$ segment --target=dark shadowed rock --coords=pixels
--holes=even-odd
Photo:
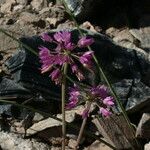
[[[145,101],[145,99],[148,96],[149,88],[144,85],[140,82],[135,84],[135,89],[132,85],[132,80],[135,78],[141,78],[143,69],[146,73],[150,64],[144,58],[136,55],[134,49],[127,49],[115,44],[114,42],[104,35],[98,33],[94,33],[87,30],[81,30],[85,33],[90,37],[94,37],[95,43],[91,46],[93,51],[95,52],[95,55],[100,63],[102,64],[103,68],[108,76],[114,83],[123,79],[131,79],[129,80],[125,80],[115,84],[117,92],[122,100],[125,106],[127,102],[127,109],[133,108],[142,101]],[[52,107],[53,105],[55,109],[54,102],[61,104],[60,103],[60,87],[55,85],[48,76],[49,74],[44,75],[40,73],[40,69],[41,64],[39,63],[38,52],[38,47],[43,45],[50,49],[55,47],[55,45],[48,43],[42,41],[39,36],[34,36],[32,37],[24,37],[20,39],[20,41],[31,48],[37,55],[34,54],[23,46],[21,46],[19,51],[5,63],[12,76],[13,80],[18,84],[28,89],[32,94],[36,96],[36,99],[39,99],[39,95],[50,102],[53,102]],[[95,74],[82,70],[85,74],[86,78],[86,82],[90,84],[95,84],[99,83],[100,79],[99,80],[98,72],[96,66],[92,68],[95,72]],[[72,39],[74,43],[78,43],[77,42],[79,34],[76,28],[72,32],[73,37]],[[53,30],[48,33],[52,36],[57,30]],[[71,73],[71,75],[75,80],[75,78]],[[36,105],[38,109],[38,105],[36,104]],[[141,64],[138,62],[142,62]],[[137,96],[141,94],[141,96]],[[70,75],[70,70],[69,73]]]
[[[142,57],[135,55],[135,53],[134,49],[128,49],[117,45],[113,42],[107,37],[101,34],[97,33],[93,33],[87,30],[83,30],[83,32],[94,38],[95,42],[92,46],[91,46],[94,51],[97,58],[102,65],[104,69],[109,76],[112,81],[128,78],[132,79],[141,77],[142,74],[140,74],[142,71],[147,72],[149,65],[149,63]],[[29,83],[33,83],[39,85],[43,87],[52,87],[56,90],[53,91],[58,91],[58,88],[54,88],[55,86],[48,76],[41,75],[39,70],[40,66],[38,57],[28,50],[22,47],[20,51],[19,51],[11,58],[6,62],[6,65],[13,75],[15,81],[19,82],[19,81],[23,80]],[[21,38],[21,42],[22,42],[32,48],[38,55],[38,47],[42,45],[44,45],[49,48],[55,47],[54,46],[54,45],[47,43],[43,43],[43,41],[37,36],[33,36],[35,37],[27,37]],[[76,29],[72,30],[73,40],[76,44],[79,34]],[[97,77],[96,75],[90,75],[92,74],[88,75],[87,76],[91,83],[98,82]],[[49,34],[51,34],[51,35],[57,31],[52,30]],[[28,73],[32,70],[32,74]],[[95,70],[96,72],[96,67]]]
[[[146,112],[150,112],[150,88],[138,80],[135,80],[134,84],[133,85],[131,90],[131,94],[129,98],[128,97],[128,102],[126,108],[129,112],[139,112],[137,111]]]
[[[20,98],[26,99],[31,97],[31,95],[30,91],[20,85],[14,81],[6,78],[3,78],[1,82],[0,83],[0,96],[4,99],[13,99],[18,98],[22,99]]]
[[[33,91],[36,93],[38,90],[38,92],[42,92],[42,95],[47,95],[48,97],[46,98],[51,99],[53,99],[55,96],[55,99],[59,100],[60,92],[60,88],[56,86],[55,85],[50,79],[48,76],[49,75],[42,75],[40,72],[40,67],[39,58],[34,54],[28,50],[22,47],[22,50],[17,52],[14,56],[7,61],[6,64],[8,67],[8,68],[12,74],[12,76],[16,82],[22,83],[24,86]],[[36,37],[32,37],[34,38],[22,38],[21,40],[22,42],[30,47],[37,52],[38,52],[39,43],[43,44],[42,43],[41,39]],[[30,72],[32,73],[29,73]]]
[[[133,82],[133,80],[129,79],[126,79],[122,80],[119,82],[113,84],[113,86],[118,96],[123,103],[124,106],[126,106],[129,95],[130,97]]]
[[[73,14],[81,20],[85,19],[83,18],[88,18],[88,14],[90,17],[90,14],[94,9],[96,5],[100,5],[101,1],[102,0],[97,1],[91,0],[65,0],[65,2],[66,4]]]

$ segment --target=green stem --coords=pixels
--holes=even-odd
[[[75,149],[77,150],[81,140],[86,123],[87,119],[87,118],[86,116],[83,120],[79,133],[77,140],[76,146]],[[91,103],[92,102],[87,102],[87,108],[86,109],[90,111]]]
[[[66,132],[66,128],[65,113],[65,103],[66,89],[66,81],[67,67],[69,65],[66,64],[65,63],[63,72],[64,76],[63,74],[62,85],[62,92],[61,90],[62,94],[62,150],[65,150],[65,144]]]

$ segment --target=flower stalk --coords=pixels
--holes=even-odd
[[[79,133],[77,140],[77,141],[76,145],[75,150],[77,150],[81,140],[85,126],[87,121],[87,117],[84,117],[81,127]],[[87,110],[90,111],[91,103],[92,102],[87,102]]]
[[[61,90],[62,94],[62,150],[65,150],[65,146],[66,132],[66,123],[65,119],[66,121],[65,116],[65,103],[66,89],[66,81],[67,69],[68,65],[66,62],[64,65],[63,75],[64,74],[62,78],[62,92]]]

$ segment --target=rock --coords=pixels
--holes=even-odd
[[[72,21],[67,20],[67,21],[58,25],[57,28],[59,30],[63,30],[70,29],[70,30],[74,28],[75,28],[75,23]]]
[[[40,19],[37,21],[35,21],[31,23],[35,26],[33,27],[38,27],[44,29],[46,27],[46,23],[45,20]]]
[[[1,0],[0,3],[0,7],[5,1],[5,0]]]
[[[66,13],[63,7],[61,6],[56,5],[52,7],[50,7],[50,12],[48,18],[57,18],[57,20],[59,23],[63,21],[66,17]]]
[[[126,106],[128,97],[130,93],[132,88],[133,80],[129,79],[126,79],[122,80],[118,82],[113,84],[113,86],[118,96],[122,102],[124,106]]]
[[[68,147],[74,149],[76,147],[77,141],[73,139],[70,139],[68,145]]]
[[[109,75],[113,82],[116,81],[126,78],[132,79],[133,78],[140,78],[143,74],[139,75],[141,71],[141,67],[146,73],[149,65],[147,61],[142,57],[135,56],[134,50],[121,47],[112,42],[109,38],[103,35],[98,33],[94,33],[87,30],[82,31],[95,39],[95,43],[91,46],[95,53],[98,59],[102,64],[104,69],[108,75]],[[21,82],[28,87],[28,88],[33,87],[38,90],[45,92],[48,91],[52,91],[49,93],[56,93],[52,96],[60,95],[55,91],[60,91],[53,83],[47,75],[41,75],[39,69],[38,69],[40,66],[38,57],[36,56],[25,48],[21,48],[22,50],[17,52],[14,56],[7,61],[6,64],[16,82]],[[37,36],[35,36],[30,38],[26,37],[21,39],[22,42],[38,52],[38,47],[41,45],[46,44]],[[95,82],[99,83],[98,78],[95,74],[95,76],[91,75],[87,76],[87,81],[92,83],[92,84]],[[71,31],[73,35],[76,40],[79,35],[79,34],[76,29]],[[50,32],[51,35],[57,31],[59,30],[54,30]],[[142,62],[142,66],[139,66],[138,62]],[[32,71],[33,73],[31,74],[28,73]],[[50,90],[46,89],[47,88],[51,89]],[[52,90],[52,88],[54,89],[56,90]],[[96,72],[96,67],[95,70]],[[44,89],[45,86],[45,90]]]
[[[34,94],[36,90],[38,94],[37,94],[38,96],[40,91],[41,91],[41,95],[50,100],[52,98],[53,98],[59,102],[60,96],[60,88],[56,86],[55,85],[50,79],[47,75],[42,75],[39,70],[40,66],[38,57],[29,51],[24,49],[25,50],[19,51],[11,58],[6,62],[6,64],[8,67],[8,68],[12,74],[13,78],[14,78],[15,82],[19,82],[21,83],[27,88],[34,91]],[[33,41],[29,39],[22,39],[26,45],[29,41],[32,46],[31,47],[31,48],[37,44],[33,39]],[[28,73],[32,71],[34,73],[30,74]],[[37,51],[38,49],[38,44],[36,49]],[[28,66],[32,66],[33,67],[28,67]]]
[[[42,75],[39,69],[40,67],[39,58],[31,52],[26,48],[22,46],[20,51],[18,51],[7,61],[5,63],[12,76],[13,80],[17,83],[22,85],[35,95],[37,101],[41,96],[40,107],[42,102],[46,106],[49,103],[51,103],[51,108],[55,108],[56,103],[58,107],[60,103],[60,87],[58,87],[52,82],[48,76],[49,74]],[[142,75],[140,69],[143,68],[144,72],[146,72],[149,65],[147,61],[142,57],[135,56],[134,50],[125,48],[115,44],[114,42],[104,35],[86,30],[81,30],[89,36],[94,38],[95,42],[91,47],[94,51],[97,58],[101,63],[105,71],[111,80],[114,82],[120,81],[125,78],[129,79],[138,78],[140,79]],[[39,36],[34,36],[32,37],[24,37],[20,39],[22,43],[29,46],[33,50],[38,54],[38,46],[43,45],[50,47],[54,45],[48,45],[41,40]],[[141,90],[146,86],[141,83],[142,87],[137,87],[141,85],[139,84],[134,90],[134,86],[132,91],[136,92],[136,88],[139,88],[139,93],[142,91],[140,99],[133,94],[130,98],[129,96],[126,108],[130,109],[138,104],[141,100],[145,101],[144,99],[149,95]],[[124,94],[120,95],[122,99],[124,96],[124,102],[126,105],[126,96],[128,95],[128,91],[130,91],[130,87],[131,81],[116,85],[120,88],[122,85]],[[93,84],[99,83],[99,79],[97,75],[94,75],[88,72],[86,75],[87,77],[86,82]],[[72,32],[74,39],[74,43],[78,39],[79,33],[75,28]],[[50,35],[53,35],[57,30],[51,30]],[[36,104],[32,103],[32,105],[38,107],[37,102]],[[142,66],[139,66],[139,63],[136,62],[142,62]],[[94,67],[93,69],[96,73],[97,68]],[[43,102],[46,98],[47,104]],[[42,109],[42,107],[38,108]],[[46,108],[43,110],[46,110],[47,106]],[[148,87],[145,88],[148,89]],[[31,73],[28,72],[33,72]]]
[[[62,148],[57,146],[55,146],[57,147],[53,146],[52,145],[51,150],[61,150]],[[67,145],[65,148],[65,150],[72,150],[74,149],[70,149]]]
[[[150,103],[150,88],[138,80],[135,80],[135,83],[133,84],[130,97],[129,96],[128,101],[126,107],[126,108],[128,111],[133,113],[134,112],[140,112],[138,111],[145,112],[149,112],[150,110],[149,111]]]
[[[31,23],[37,21],[38,19],[36,15],[32,13],[26,12],[22,12],[20,15],[19,20],[22,20],[20,21],[24,22],[24,24],[27,23]]]
[[[85,0],[80,1],[82,0],[65,0],[66,4],[71,11],[72,11],[75,16],[81,20],[82,20],[89,17],[92,12],[94,9],[96,5],[100,5],[101,1]]]
[[[144,50],[145,49],[141,49],[138,43],[137,39],[135,39],[129,31],[129,29],[125,29],[121,31],[117,33],[117,34],[113,39],[117,44],[123,47],[131,49],[134,49],[137,56],[142,57],[150,63],[150,54],[149,52]],[[142,66],[142,61],[140,65]],[[142,72],[143,74],[143,71]]]
[[[43,7],[47,7],[48,5],[48,4],[47,0],[32,0],[31,5],[34,10],[38,11],[42,9]]]
[[[60,131],[59,130],[60,126],[61,128],[62,122],[57,120],[56,120],[52,118],[48,118],[48,119],[43,120],[37,123],[36,123],[27,130],[27,134],[28,136],[31,135],[35,134],[46,129],[51,128],[54,130]],[[72,122],[75,118],[75,113],[69,112],[71,111],[66,111],[66,120],[68,123]],[[58,118],[62,118],[62,115],[58,114],[57,116]],[[58,135],[56,134],[61,135],[59,131],[58,133],[55,133],[55,137],[56,136]],[[51,134],[50,135],[51,137]]]
[[[4,64],[5,64],[5,63],[16,51],[19,47],[19,46],[18,42],[17,42],[6,35],[2,33],[0,33],[0,56],[1,54],[3,58],[4,59],[0,60],[0,68],[5,74],[9,74],[9,72]],[[6,27],[3,29],[7,29],[8,33],[10,33],[10,35],[12,35],[18,38],[19,38],[24,35],[32,35],[32,37],[35,33],[33,26],[32,24],[32,26],[28,24],[24,25],[22,25],[20,21],[20,23],[14,18],[16,17],[9,18],[12,19],[16,22],[15,23],[10,25],[6,25],[7,22],[5,22],[9,20],[5,19],[4,21],[2,26],[1,24],[1,28]],[[4,19],[0,19],[0,21],[2,20]]]
[[[116,149],[131,149],[134,144],[134,146],[135,149],[139,149],[139,147],[135,141],[135,137],[132,131],[132,129],[128,128],[128,124],[122,115],[120,115],[114,114],[110,116],[112,117],[99,118],[95,118],[93,121],[93,122],[102,136],[104,137],[105,141],[106,141],[110,144]]]
[[[135,46],[137,45],[133,43],[136,43],[136,38],[135,40],[133,36],[130,32],[132,31],[130,30],[129,32],[129,29],[124,29],[126,30],[123,30],[117,34],[118,35],[114,37],[113,40],[118,44],[121,46],[132,49],[135,49],[137,53],[140,53],[144,55],[145,59],[149,60],[150,62],[150,58],[149,54],[150,56],[149,52],[147,52],[139,47],[140,46]]]
[[[43,143],[37,142],[38,141],[31,139],[33,140],[28,139],[24,139],[15,134],[11,133],[0,132],[0,145],[2,149],[7,150],[50,150],[50,147],[47,145]]]
[[[11,19],[9,19],[6,21],[6,25],[11,25],[15,23],[15,20]]]
[[[56,24],[58,24],[58,22],[57,18],[46,18],[46,20],[49,24],[51,26],[56,27]]]
[[[143,74],[142,82],[148,86],[150,87],[150,82],[149,78],[150,74],[150,68],[145,74],[144,76]]]
[[[126,107],[126,110],[131,113],[142,112],[146,111],[145,112],[149,111],[150,101],[150,88],[138,80],[125,79],[113,84],[113,86],[118,96],[122,102],[123,106]]]
[[[9,111],[12,105],[10,104],[3,104],[5,105],[0,105],[0,115],[8,111],[8,109]]]
[[[21,5],[18,5],[14,6],[13,11],[17,12],[18,11],[23,9],[24,7],[24,6],[20,4]]]
[[[42,120],[43,118],[44,120],[44,116],[36,112],[33,119],[33,122],[38,122]]]
[[[142,117],[140,121],[136,130],[136,137],[140,138],[149,139],[150,137],[150,127],[149,129],[150,125],[150,113],[144,113],[142,116]]]
[[[25,5],[29,4],[29,0],[16,0],[16,2],[20,5],[27,6]]]
[[[144,150],[150,150],[150,142],[146,144],[145,143]]]
[[[43,9],[39,11],[39,14],[47,13],[48,12],[49,13],[50,12],[50,8],[48,7],[47,7],[43,8]]]
[[[76,16],[80,14],[82,9],[83,1],[82,2],[78,0],[72,1],[74,0],[65,0],[65,2],[68,7],[74,14]]]
[[[30,91],[25,88],[19,84],[12,80],[5,78],[4,77],[0,83],[0,95],[1,99],[5,100],[9,100],[13,102],[14,101],[15,103],[15,101],[19,103],[21,103],[26,100],[31,99],[33,96]],[[22,109],[15,106],[11,104],[12,105],[8,105],[4,104],[6,105],[1,104],[0,107],[0,113],[4,113],[17,118],[21,117],[22,118],[27,114],[30,112],[25,109]],[[21,109],[21,113],[20,111]]]
[[[109,37],[113,38],[117,36],[120,31],[119,29],[112,27],[108,28],[105,32]]]
[[[93,32],[100,32],[102,30],[96,30],[95,27],[89,22],[87,21],[85,22],[81,25],[79,26],[82,28],[89,30]]]
[[[140,41],[140,46],[141,46],[141,48],[146,49],[148,51],[148,55],[150,55],[150,27],[144,27],[139,29],[130,29],[130,33],[136,38]],[[150,59],[150,56],[149,56],[149,59]]]
[[[130,32],[129,33],[129,29],[126,29],[119,31],[115,37],[112,39],[117,43],[118,43],[124,40],[127,40],[133,43],[134,42],[134,38]]]
[[[22,99],[27,99],[31,98],[31,92],[30,94],[29,90],[26,89],[20,85],[9,79],[5,78],[4,77],[0,83],[0,94],[1,98],[6,99],[17,99],[15,98]]]
[[[98,141],[96,141],[93,143],[88,147],[83,150],[112,150],[112,148],[111,148],[97,140]]]
[[[4,4],[1,6],[0,11],[3,13],[10,13],[12,9],[12,6],[17,2],[14,0],[6,0]]]

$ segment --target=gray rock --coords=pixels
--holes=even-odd
[[[141,119],[136,130],[136,137],[141,138],[149,139],[150,137],[150,113],[145,113],[141,116],[143,117]]]
[[[132,88],[130,98],[129,96],[127,104],[126,109],[130,111],[128,112],[139,112],[137,111],[146,112],[150,112],[150,88],[141,82],[137,80],[136,79],[135,83],[134,83]]]
[[[48,7],[43,8],[40,12],[39,10],[39,14],[48,13],[50,13],[50,8]]]
[[[8,104],[3,104],[5,105],[0,105],[0,114],[2,114],[6,112],[10,109],[12,105],[10,104],[6,105]]]
[[[133,82],[133,80],[129,79],[125,79],[123,80],[122,80],[119,82],[113,84],[113,86],[118,96],[122,102],[124,106],[126,106],[127,100],[131,91],[132,86]]]
[[[150,104],[150,88],[138,80],[125,79],[113,84],[113,86],[118,96],[122,102],[123,106],[127,108],[125,109],[129,112],[135,113],[136,112],[149,112],[150,110],[149,108]]]
[[[112,38],[116,37],[120,31],[120,30],[114,27],[111,27],[109,28],[105,31],[106,35],[107,35]]]
[[[0,147],[4,150],[50,150],[50,147],[47,145],[43,143],[37,142],[36,140],[32,139],[33,140],[28,139],[24,139],[15,134],[11,133],[0,132]]]
[[[145,143],[144,150],[150,150],[150,142],[146,144]]]
[[[62,122],[54,119],[52,118],[47,118],[47,119],[40,121],[37,123],[36,123],[28,129],[27,130],[27,135],[29,136],[37,133],[49,128],[55,128],[56,131],[57,129],[57,127],[61,127],[62,126]],[[75,112],[73,111],[66,111],[66,121],[69,123],[73,122],[75,118]],[[62,119],[62,115],[58,114],[57,117],[58,118]],[[59,132],[58,134],[60,134]],[[57,133],[56,134],[57,136]]]
[[[31,23],[36,21],[39,20],[35,14],[27,12],[22,12],[19,17],[19,20],[23,21],[25,23]]]
[[[21,5],[18,5],[14,6],[13,11],[17,12],[18,11],[22,10],[24,7],[24,6],[20,4]]]
[[[0,5],[4,3],[5,1],[6,0],[1,0],[0,3]]]
[[[117,33],[113,39],[115,42],[116,43],[121,46],[129,49],[134,49],[135,51],[135,55],[139,57],[142,57],[149,62],[150,65],[150,51],[145,50],[145,48],[140,46],[141,45],[137,44],[137,38],[134,38],[133,34],[129,33],[132,31],[128,29],[125,29]],[[141,41],[140,39],[141,43],[143,41],[144,43],[144,37],[143,37],[139,35],[139,36],[136,37],[141,37]],[[134,33],[138,33],[134,31],[135,30],[137,29],[132,29],[133,30],[132,32]],[[139,62],[141,66],[142,66],[142,62]],[[146,38],[146,36],[143,32],[143,36],[145,36]],[[144,73],[143,70],[142,71],[141,69],[142,73]]]
[[[148,55],[150,55],[150,27],[141,27],[140,29],[132,29],[130,31],[131,34],[140,41],[140,46],[141,46],[141,48],[146,49],[148,51]],[[149,56],[149,59],[150,59],[150,56]]]
[[[90,15],[90,13],[94,10],[94,6],[98,5],[99,3],[100,5],[101,0],[97,1],[91,0],[65,0],[66,4],[68,7],[73,13],[73,14],[81,20],[85,18],[89,15]]]
[[[97,58],[101,63],[104,69],[113,81],[118,80],[116,81],[126,78],[131,78],[129,79],[138,78],[143,74],[139,75],[142,71],[147,72],[149,65],[147,61],[144,57],[140,57],[135,55],[134,49],[128,49],[117,45],[113,42],[107,37],[103,35],[98,33],[94,33],[87,30],[82,31],[95,39],[95,43],[91,46],[94,51]],[[46,83],[50,84],[50,81],[46,82],[46,78],[39,73],[38,67],[40,67],[40,65],[38,61],[38,58],[26,49],[23,48],[20,52],[19,52],[13,57],[9,59],[6,64],[11,72],[13,72],[13,76],[16,81],[27,81],[30,83],[38,84],[39,83],[42,85],[49,87]],[[37,51],[39,46],[44,44],[40,38],[36,36],[35,36],[31,38],[27,37],[21,39],[23,43],[27,45],[33,49]],[[97,79],[98,77],[95,75],[96,76],[90,75],[86,76],[90,78],[86,80],[92,82],[90,83],[99,82]],[[78,31],[75,29],[76,30],[71,30],[74,38],[75,43],[79,35]],[[35,69],[34,74],[35,75],[28,74],[29,70],[33,70],[33,68]],[[52,30],[50,34],[56,33],[54,32],[58,30]],[[19,67],[22,70],[18,70]],[[32,61],[33,59],[37,61]],[[95,67],[95,71],[97,70]],[[29,67],[24,67],[27,66]]]
[[[66,16],[65,17],[66,13],[63,7],[55,5],[56,6],[51,7],[53,6],[50,7],[50,12],[48,17],[51,18],[58,18],[56,19],[60,22],[63,21]]]
[[[91,144],[91,145],[86,148],[83,149],[85,150],[111,150],[113,149],[109,147],[101,142],[97,140],[96,141]]]
[[[74,13],[75,16],[79,15],[81,13],[82,9],[83,1],[85,0],[65,0],[65,2],[70,10]]]
[[[1,5],[0,11],[3,13],[10,13],[12,8],[12,6],[17,2],[14,0],[6,0],[4,4]]]
[[[126,99],[128,99],[127,110],[137,105],[140,101],[144,101],[144,99],[148,97],[149,88],[144,85],[140,82],[140,84],[135,84],[135,88],[133,87],[132,96],[128,97],[128,93],[130,90],[130,86],[133,78],[141,78],[142,74],[141,73],[141,67],[143,72],[147,72],[149,67],[149,63],[144,57],[140,57],[135,55],[135,49],[127,49],[115,44],[114,42],[104,35],[86,30],[81,30],[85,33],[90,37],[93,37],[95,41],[91,46],[97,58],[101,63],[105,71],[109,77],[113,82],[119,81],[123,79],[131,79],[131,81],[123,81],[120,85],[118,82],[118,89],[120,96],[123,100],[126,105]],[[60,88],[56,86],[50,79],[47,75],[41,75],[39,70],[40,66],[38,57],[22,46],[20,51],[19,51],[5,63],[7,65],[8,69],[12,74],[13,79],[19,84],[23,84],[23,86],[35,93],[42,95],[46,99],[51,101],[54,100],[52,106],[54,106],[54,102],[60,103]],[[44,45],[50,47],[54,45],[48,45],[41,40],[37,35],[32,37],[27,37],[21,38],[21,42],[22,42],[37,52],[40,45]],[[93,84],[99,83],[99,78],[97,75],[97,68],[94,67],[95,75],[85,71],[86,77],[86,82]],[[72,30],[73,40],[76,44],[79,34],[77,29]],[[52,30],[49,34],[52,36],[57,30]],[[141,66],[138,65],[141,61]],[[138,93],[135,93],[137,89]],[[31,73],[28,72],[33,72]]]
[[[32,0],[31,5],[34,10],[38,11],[42,9],[43,7],[47,7],[48,5],[48,1],[46,0]]]
[[[29,90],[25,89],[25,88],[18,84],[14,81],[6,78],[3,78],[1,82],[0,83],[0,94],[1,98],[6,99],[16,99],[16,98],[20,99],[18,98],[22,99],[26,99],[31,98],[31,94]]]
[[[21,5],[26,6],[28,4],[29,0],[16,0],[17,3]]]

